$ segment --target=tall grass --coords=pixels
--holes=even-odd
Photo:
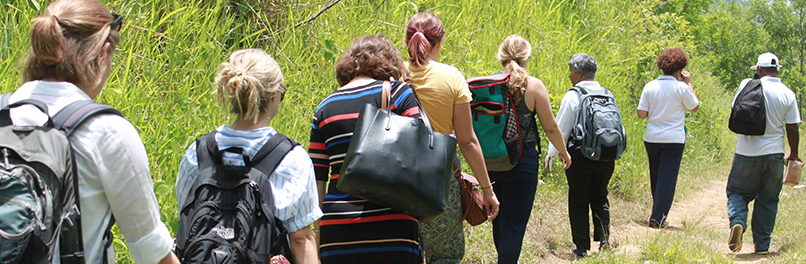
[[[289,0],[109,0],[104,3],[113,11],[124,15],[123,42],[116,52],[111,76],[98,100],[117,108],[137,127],[148,152],[155,192],[161,207],[162,219],[174,233],[178,222],[174,186],[179,161],[188,145],[199,136],[231,120],[226,110],[215,103],[212,82],[217,65],[227,59],[234,50],[245,48],[264,48],[280,63],[289,90],[279,114],[272,123],[277,130],[306,145],[314,107],[328,94],[338,88],[333,72],[333,64],[353,40],[361,36],[380,33],[389,38],[405,57],[404,30],[408,17],[419,11],[433,11],[443,20],[447,32],[439,60],[457,67],[468,77],[492,73],[502,70],[495,56],[499,44],[507,35],[519,33],[532,43],[533,51],[527,70],[547,85],[555,112],[563,95],[569,87],[567,61],[573,53],[588,52],[600,61],[596,79],[614,92],[620,105],[628,135],[628,150],[617,166],[611,185],[614,195],[625,199],[645,199],[648,194],[647,169],[642,140],[644,123],[635,116],[634,111],[642,85],[661,74],[654,67],[654,58],[664,47],[679,46],[693,52],[686,21],[674,14],[655,14],[652,7],[662,0],[621,1],[613,0],[508,0],[504,1],[472,0],[447,1],[443,0],[366,0],[342,1],[315,19],[296,27],[324,7],[329,1],[315,3]],[[702,164],[724,165],[729,159],[733,139],[725,133],[727,95],[718,87],[707,66],[699,65],[696,56],[691,52],[694,85],[703,104],[698,113],[689,115],[687,125],[689,133],[682,174],[695,175]],[[0,91],[10,92],[18,87],[21,67],[28,50],[28,31],[31,19],[41,14],[48,1],[26,0],[0,0],[2,25],[0,39]],[[537,211],[563,216],[563,212],[552,206],[564,203],[565,174],[556,169],[540,176],[546,184],[539,188]],[[470,235],[468,257],[471,261],[488,262],[493,251],[488,226]],[[528,241],[524,251],[536,256],[565,248],[571,237],[555,230],[542,241]],[[123,238],[118,232],[116,241],[119,263],[131,263]],[[567,228],[566,218],[546,218],[541,223],[556,222],[545,229]],[[539,261],[538,257],[527,259],[524,263]]]

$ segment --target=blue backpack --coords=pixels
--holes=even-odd
[[[509,74],[498,73],[490,76],[475,77],[467,80],[468,85],[473,96],[471,106],[473,128],[481,146],[487,169],[491,171],[509,171],[516,165],[522,154],[522,142],[515,105],[509,90]]]

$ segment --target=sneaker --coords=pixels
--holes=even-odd
[[[587,251],[585,250],[580,250],[576,248],[575,247],[572,251],[577,257],[582,258],[586,257],[587,255]]]
[[[762,255],[768,255],[769,253],[769,251],[767,250],[757,250],[756,249],[755,254]]]
[[[599,245],[599,251],[605,251],[610,249],[610,245],[607,239],[605,239],[601,241]]]
[[[651,228],[660,229],[666,228],[668,226],[668,222],[664,221],[660,223],[659,223],[655,220],[650,219],[649,222],[648,226]]]
[[[731,228],[728,244],[729,244],[729,249],[733,252],[738,252],[740,251],[742,247],[742,243],[743,227],[741,224],[734,224]]]

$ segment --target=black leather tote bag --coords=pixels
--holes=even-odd
[[[421,110],[420,114],[423,119],[400,116],[388,110],[389,82],[384,82],[383,103],[381,110],[370,104],[366,104],[362,108],[341,169],[337,189],[405,213],[421,221],[431,222],[445,210],[447,201],[450,180],[453,175],[452,166],[456,150],[456,141],[453,137],[433,131],[425,113]]]

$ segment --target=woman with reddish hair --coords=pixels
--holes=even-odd
[[[388,39],[378,35],[362,37],[353,42],[344,55],[336,62],[335,71],[340,88],[330,94],[320,103],[315,112],[310,136],[309,155],[313,162],[318,188],[320,205],[324,214],[320,222],[315,223],[315,228],[321,230],[318,237],[321,263],[352,263],[359,264],[392,263],[411,264],[422,263],[418,234],[418,222],[409,215],[390,208],[341,191],[337,187],[340,171],[362,106],[368,103],[380,108],[383,83],[391,78],[400,79],[406,72],[398,51]],[[392,104],[390,108],[392,112],[405,116],[419,117],[418,103],[408,84],[394,80],[391,85]]]
[[[435,14],[428,12],[420,12],[411,17],[408,23],[405,39],[410,59],[405,63],[409,73],[410,83],[430,121],[435,131],[445,134],[455,134],[461,151],[467,162],[482,188],[484,203],[490,213],[489,220],[494,219],[498,212],[499,202],[493,190],[487,171],[479,142],[475,135],[472,125],[470,105],[472,98],[463,74],[455,67],[437,62],[445,31],[442,22]],[[464,237],[462,225],[456,225],[462,221],[462,210],[459,183],[452,178],[449,194],[448,209],[432,224],[420,223],[420,231],[426,262],[430,264],[437,263],[460,263],[464,255]]]
[[[684,119],[686,110],[693,113],[698,110],[699,102],[691,84],[689,72],[682,70],[688,65],[688,56],[681,48],[671,48],[663,51],[657,59],[656,65],[664,74],[658,78],[646,84],[643,90],[637,109],[637,115],[641,118],[647,118],[647,126],[644,137],[645,146],[649,162],[650,176],[653,200],[653,209],[648,223],[649,227],[658,228],[665,227],[668,213],[673,201],[678,174],[685,144],[685,132]]]

